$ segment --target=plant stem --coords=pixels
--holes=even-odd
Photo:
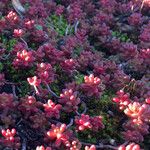
[[[75,29],[75,33],[76,33],[78,28],[79,23],[78,19],[75,24],[74,31]]]
[[[65,35],[67,35],[69,31],[70,25],[71,24],[67,25],[66,32],[65,30]]]
[[[82,101],[82,105],[84,106],[84,110],[81,114],[77,111],[76,110],[77,115],[81,116],[79,115],[84,114],[85,114],[87,110],[87,108],[86,103]]]
[[[57,98],[61,98],[60,97],[56,95],[56,93],[51,90],[50,86],[46,83],[47,88],[50,94],[51,94]]]
[[[37,95],[39,95],[39,93],[38,89],[34,84],[34,88],[35,90]]]
[[[12,89],[14,98],[17,99],[18,99],[17,95],[16,94],[16,90],[15,85],[12,85]]]
[[[27,139],[23,139],[22,147],[21,150],[26,150],[26,143],[27,145],[26,140]]]
[[[27,49],[28,49],[28,45],[26,41],[22,38],[19,39],[22,40],[24,44],[25,44]]]
[[[23,17],[22,13],[25,13],[25,9],[22,5],[19,0],[12,0],[12,4],[17,13],[19,14],[22,19]]]
[[[67,126],[67,128],[71,127],[73,124],[73,119],[71,118],[70,122]]]

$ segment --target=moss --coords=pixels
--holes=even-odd
[[[55,80],[52,84],[51,82],[51,87],[52,91],[56,93],[56,95],[60,95],[61,92],[59,87],[58,84],[58,80]]]
[[[73,54],[75,58],[79,56],[83,50],[84,49],[80,46],[78,46],[74,49],[73,53],[74,52]]]
[[[107,112],[109,109],[110,108],[114,108],[115,106],[113,102],[112,103],[112,99],[114,96],[115,95],[111,92],[106,91],[99,99],[94,99],[94,98],[88,101],[87,104],[87,105],[89,109],[88,108],[88,113],[91,115],[100,115],[102,111],[103,112]]]
[[[76,135],[81,141],[92,143],[96,143],[100,141],[101,140],[106,140],[108,142],[112,139],[116,140],[117,141],[121,141],[123,140],[119,131],[118,130],[118,120],[113,118],[110,118],[106,113],[102,113],[103,118],[103,122],[105,126],[105,128],[104,129],[97,131],[99,132],[94,132],[90,130],[86,130],[81,132],[77,132]]]
[[[6,74],[6,78],[11,81],[16,82],[16,83],[21,82],[25,80],[26,81],[28,77],[36,75],[33,73],[35,72],[35,68],[33,66],[31,70],[31,68],[25,69],[16,69],[13,67],[11,62],[8,61],[4,63],[5,67]]]
[[[105,128],[104,129],[99,131],[100,132],[94,132],[96,133],[92,134],[92,137],[96,137],[96,139],[114,139],[118,141],[122,140],[122,138],[119,129],[120,128],[119,124],[120,120],[119,117],[121,116],[116,115],[117,113],[115,112],[114,111],[118,110],[117,109],[115,105],[112,101],[112,99],[114,95],[112,92],[108,92],[108,91],[102,95],[100,99],[92,99],[88,102],[87,103],[88,110],[87,113],[88,114],[91,116],[99,116],[99,115],[103,117],[103,122],[105,126]],[[114,112],[114,116],[109,115],[108,111],[110,111]]]
[[[126,33],[122,33],[118,31],[113,31],[112,34],[112,36],[117,38],[120,39],[121,42],[130,42],[131,41],[127,34]]]
[[[58,16],[53,14],[52,16],[51,14],[51,16],[47,18],[47,27],[52,28],[57,32],[59,36],[64,36],[66,31],[66,28],[69,27],[68,29],[68,33],[73,33],[73,29],[70,27],[69,26],[67,21],[63,15]]]
[[[27,78],[35,75],[35,69],[34,67],[26,69],[15,69],[12,64],[10,60],[6,60],[8,61],[5,61],[3,65],[5,66],[3,70],[5,71],[5,74],[6,80],[13,82],[18,84],[19,92],[20,93],[19,96],[24,96],[30,91],[30,87],[27,81]]]
[[[145,136],[144,137],[144,142],[139,144],[141,145],[141,147],[145,149],[143,150],[149,150],[150,142],[150,138],[149,134]]]
[[[97,143],[97,137],[92,135],[93,133],[94,132],[90,130],[86,130],[81,132],[76,132],[76,135],[81,141],[86,142],[93,143]],[[86,137],[86,138],[85,139],[85,137]]]
[[[103,138],[106,139],[104,138],[108,139],[106,138],[110,139],[114,139],[118,141],[120,141],[122,138],[120,132],[118,128],[120,127],[118,127],[119,123],[119,120],[117,116],[113,117],[110,116],[106,113],[102,113],[103,118],[103,122],[105,126],[105,129],[102,130],[100,135],[99,138]]]
[[[23,97],[27,95],[28,94],[30,93],[28,93],[30,90],[30,86],[27,81],[22,81],[21,83],[20,81],[19,92],[19,97]]]
[[[2,44],[6,50],[11,51],[16,43],[17,43],[17,40],[14,38],[8,39],[5,35],[1,35],[0,40]]]
[[[76,76],[75,74],[75,82],[78,84],[80,84],[84,82],[84,75],[78,72]]]

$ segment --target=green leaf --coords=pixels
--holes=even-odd
[[[10,51],[11,51],[14,46],[16,43],[17,42],[16,39],[12,38],[14,39],[9,40],[7,43],[7,50]]]
[[[51,16],[47,18],[48,23],[47,23],[49,27],[49,25],[53,26],[53,27],[60,37],[61,36],[65,35],[65,32],[68,25],[67,21],[63,15],[59,16],[55,15],[51,15]],[[72,32],[70,29],[68,33],[72,33]]]
[[[79,84],[83,83],[84,79],[84,75],[83,74],[79,74],[75,76],[75,80],[77,84]]]

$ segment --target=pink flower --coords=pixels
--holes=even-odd
[[[96,149],[95,145],[91,145],[90,147],[88,146],[85,147],[85,150],[96,150]]]
[[[134,143],[131,143],[126,146],[124,145],[119,146],[118,149],[119,150],[140,150],[140,146],[139,145]]]
[[[14,142],[12,141],[14,141],[14,137],[16,133],[16,130],[15,129],[9,130],[11,129],[4,130],[4,128],[1,132],[2,134],[6,139],[6,140]]]
[[[97,77],[93,77],[95,76],[92,74],[89,76],[85,76],[84,79],[86,84],[93,85],[99,85],[101,80]]]
[[[76,65],[75,67],[76,63],[75,65],[75,60],[71,59],[68,59],[64,60],[62,63],[61,61],[61,66],[64,71],[71,74],[75,69]]]
[[[34,26],[35,21],[33,20],[27,20],[25,23],[25,27],[28,29],[32,29]]]
[[[18,17],[16,13],[12,11],[10,11],[7,16],[6,15],[7,20],[14,22],[18,20]]]
[[[36,150],[52,150],[52,148],[50,147],[45,148],[44,146],[38,146],[37,145]]]
[[[58,120],[60,117],[60,111],[62,107],[60,104],[55,104],[52,100],[48,100],[47,104],[43,104],[45,113],[47,114],[45,115],[49,118],[56,117]]]
[[[29,51],[28,53],[28,51],[24,49],[25,50],[19,51],[17,53],[17,58],[14,59],[13,64],[15,67],[16,68],[23,67],[27,67],[32,66],[35,59],[33,55],[32,51]]]
[[[80,102],[80,98],[78,98],[77,93],[78,92],[74,92],[72,89],[64,89],[62,94],[60,94],[59,104],[60,102],[64,107],[63,108],[66,112],[70,112],[75,111],[78,109],[78,105]]]
[[[23,30],[21,29],[14,29],[14,37],[22,37],[23,33]]]
[[[114,100],[112,101],[119,104],[119,109],[122,110],[126,108],[130,103],[131,101],[129,97],[131,96],[127,93],[123,93],[125,92],[122,90],[121,90],[117,92],[117,97],[115,97],[111,100]]]
[[[102,88],[100,86],[101,81],[98,77],[94,77],[94,75],[92,74],[89,76],[85,76],[84,79],[84,83],[81,84],[81,88],[84,92],[84,94],[85,92],[87,96],[94,96],[99,97],[102,91]]]
[[[133,102],[132,104],[131,102],[128,106],[124,111],[125,114],[132,118],[138,118],[141,114],[141,104],[137,102]]]
[[[53,82],[54,80],[54,72],[52,67],[50,63],[41,63],[37,65],[37,72],[38,76],[41,80],[42,83],[44,83],[48,84]]]
[[[55,125],[53,124],[52,123],[51,128],[47,133],[48,139],[53,140],[55,140],[55,145],[56,147],[60,147],[61,144],[65,145],[66,147],[70,147],[71,145],[70,141],[71,139],[72,133],[69,129],[68,131],[66,124],[59,124],[59,123]]]
[[[144,101],[148,104],[150,104],[150,98],[148,98]]]
[[[86,115],[82,114],[81,117],[76,116],[75,120],[76,126],[77,124],[77,129],[80,131],[82,131],[86,129],[91,129],[92,128],[92,124],[91,124],[89,115]]]
[[[39,86],[41,82],[41,79],[38,79],[37,76],[33,76],[35,77],[27,78],[28,83],[32,86],[33,86],[37,94],[39,94],[39,92],[37,86]]]
[[[37,76],[33,76],[35,77],[27,78],[27,82],[28,81],[30,85],[35,86],[39,86],[41,82],[41,79],[38,79]]]

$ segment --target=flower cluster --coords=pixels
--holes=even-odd
[[[55,146],[56,148],[61,146],[59,145],[65,146],[67,150],[74,150],[76,148],[80,148],[80,145],[78,141],[74,138],[72,140],[71,136],[72,138],[72,132],[69,130],[68,130],[66,125],[64,124],[55,124],[57,125],[52,124],[51,127],[51,128],[47,133],[47,139],[44,140],[52,140],[55,142]]]
[[[37,73],[38,77],[42,80],[40,81],[46,84],[48,84],[54,81],[54,74],[53,69],[51,65],[52,64],[46,63],[40,63],[42,64],[38,64],[37,67]]]
[[[42,105],[44,106],[44,110],[46,114],[47,117],[50,118],[54,117],[58,119],[60,118],[60,111],[62,108],[63,107],[59,104],[55,104],[52,100],[48,100],[47,104]]]
[[[15,12],[11,11],[7,14],[6,19],[10,22],[8,23],[14,24],[18,22],[18,16]]]
[[[71,89],[64,89],[62,94],[60,94],[59,104],[60,102],[63,106],[63,109],[67,112],[69,112],[76,111],[78,108],[79,103],[80,105],[80,99],[77,94],[77,92],[75,92]]]
[[[46,147],[46,148],[43,146],[38,146],[37,145],[36,150],[52,150],[51,147]]]
[[[14,29],[14,37],[22,37],[23,33],[23,30],[21,29]]]
[[[25,118],[27,118],[31,115],[38,112],[39,111],[38,106],[39,108],[42,104],[35,99],[35,97],[31,96],[26,96],[25,98],[21,98],[18,108],[25,116]]]
[[[118,149],[119,150],[140,150],[140,146],[139,145],[134,143],[131,143],[126,146],[124,145],[119,146]]]
[[[124,93],[124,92],[125,91],[121,90],[117,92],[117,97],[113,98],[113,100],[114,102],[119,104],[119,109],[123,110],[125,108],[130,104],[131,100],[130,99],[130,95],[128,93]]]
[[[53,0],[49,1],[45,0],[2,0],[0,3],[0,103],[0,127],[2,131],[0,138],[0,149],[10,149],[63,150],[75,150],[118,149],[122,150],[131,149],[135,149],[139,150],[140,148],[149,149],[148,140],[150,116],[150,68],[150,29],[149,12],[150,4],[149,0],[78,0]],[[124,144],[120,146],[120,138]]]
[[[144,140],[143,135],[145,135],[149,134],[149,127],[148,123],[150,119],[149,115],[150,113],[150,106],[147,104],[138,102],[134,102],[131,100],[130,99],[128,94],[125,94],[122,90],[118,92],[117,93],[118,97],[114,98],[113,99],[114,102],[119,103],[120,109],[125,111],[123,112],[130,118],[123,126],[126,131],[122,133],[127,140],[132,141],[139,142]],[[146,100],[145,101],[146,103]]]
[[[96,148],[93,144],[92,146],[88,147],[90,146],[86,146],[85,149],[86,150],[96,150]]]
[[[32,51],[29,51],[29,52],[26,50],[22,50],[21,52],[17,52],[17,58],[14,59],[13,64],[15,68],[19,68],[30,67],[32,66],[35,59],[32,53]]]
[[[137,118],[143,121],[148,122],[150,118],[149,116],[150,112],[150,106],[147,104],[141,104],[137,102],[132,102],[134,103],[130,103],[126,109],[125,108],[124,113],[130,117],[131,118]]]
[[[3,137],[3,138],[0,139],[0,143],[8,146],[9,147],[13,147],[11,148],[18,149],[20,146],[20,138],[19,137],[15,137],[16,135],[16,129],[10,129],[12,130],[8,129],[6,130],[2,129],[1,132],[1,133]]]
[[[98,77],[94,77],[94,75],[92,74],[88,76],[85,76],[84,79],[84,83],[81,84],[81,89],[85,92],[87,96],[94,96],[99,97],[102,91],[102,88],[100,87],[101,81]]]
[[[77,130],[82,131],[86,129],[91,129],[95,131],[97,131],[104,128],[104,126],[102,122],[102,118],[101,116],[91,117],[89,115],[85,115],[83,114],[79,117],[80,116],[76,116],[75,121],[77,129]]]
[[[37,94],[38,92],[39,94],[39,92],[37,88],[40,84],[41,83],[41,79],[37,79],[39,78],[36,76],[32,77],[27,78],[28,83],[32,86],[33,86]]]
[[[61,64],[62,69],[69,74],[72,74],[75,69],[75,60],[71,59],[66,59],[68,60],[64,60]]]

